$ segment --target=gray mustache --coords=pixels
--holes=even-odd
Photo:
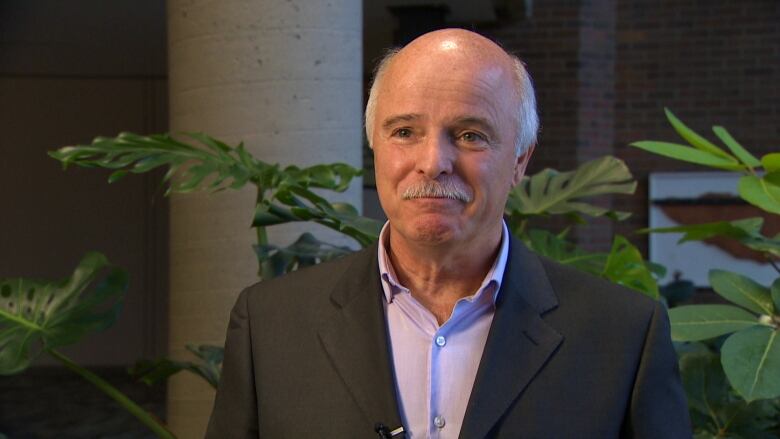
[[[405,200],[409,200],[419,198],[444,198],[457,200],[468,204],[472,199],[471,193],[459,183],[452,180],[445,180],[441,182],[433,180],[417,183],[405,189],[401,196]]]

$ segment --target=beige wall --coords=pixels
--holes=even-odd
[[[106,182],[107,172],[70,168],[66,173],[46,152],[68,144],[90,142],[95,135],[114,136],[120,131],[157,132],[167,130],[164,7],[160,1],[14,1],[0,2],[0,134],[0,276],[22,276],[57,279],[69,274],[86,251],[96,249],[130,272],[131,286],[118,325],[65,351],[86,365],[128,365],[143,357],[151,357],[165,353],[166,229],[167,201],[159,196],[157,177],[136,176],[110,186]],[[37,364],[52,364],[44,358]]]

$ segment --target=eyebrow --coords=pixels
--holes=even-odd
[[[400,122],[407,122],[415,120],[422,118],[422,114],[412,113],[407,114],[403,114],[392,116],[383,121],[382,126],[383,129],[386,129]]]

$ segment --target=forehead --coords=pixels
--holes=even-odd
[[[433,54],[418,50],[405,53],[399,53],[388,68],[378,94],[377,111],[379,120],[404,113],[415,114],[431,118],[450,116],[460,118],[473,116],[488,119],[498,125],[511,120],[512,108],[516,99],[513,73],[507,69],[507,64],[488,59],[478,54],[437,52]]]

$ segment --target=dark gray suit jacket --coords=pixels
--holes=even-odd
[[[687,438],[691,437],[686,400],[680,382],[665,309],[639,294],[540,257],[513,240],[492,324],[460,434],[460,438]],[[349,256],[255,285],[242,292],[232,312],[227,337],[223,374],[206,437],[214,439],[255,438],[372,438],[377,421],[391,428],[401,425],[386,331],[375,245]]]

